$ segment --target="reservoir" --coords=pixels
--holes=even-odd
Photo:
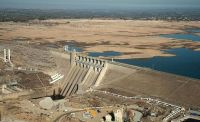
[[[200,79],[200,51],[195,51],[191,49],[183,48],[177,48],[173,49],[169,49],[164,51],[171,54],[175,54],[177,56],[167,57],[155,57],[147,59],[123,59],[115,60],[120,62],[129,64],[144,67],[146,67],[160,71],[176,74],[189,77]],[[200,32],[200,29],[196,29],[192,30],[186,30],[187,33],[181,34],[172,34],[160,35],[161,37],[187,40],[196,41],[200,41],[200,36],[196,35],[195,34],[195,33]]]
[[[183,48],[177,48],[173,49],[163,50],[167,53],[173,54],[177,56],[165,57],[156,57],[145,59],[116,59],[115,61],[132,65],[134,65],[142,67],[147,67],[156,70],[171,73],[189,77],[194,78],[200,79],[200,51],[195,51],[191,49]],[[195,34],[195,33],[200,32],[200,29],[195,29],[193,30],[186,30],[186,33],[182,34],[172,34],[160,35],[161,37],[179,39],[183,40],[200,41],[200,36],[196,35]],[[102,56],[116,56],[121,54],[118,52],[105,52],[101,53],[96,52],[88,54],[95,57]]]
[[[91,52],[90,51],[89,56],[96,57],[101,57],[99,56],[107,57],[118,56],[122,54],[120,52],[110,51],[106,51],[104,52]]]
[[[189,33],[185,33],[187,34],[171,34],[161,35],[161,37],[171,38],[178,39],[189,40],[196,41],[200,41],[200,36],[196,35],[191,33],[192,34]]]
[[[171,49],[164,51],[173,54],[177,55],[176,56],[166,57],[156,57],[145,59],[124,59],[114,60],[123,63],[144,67],[147,67],[156,70],[171,73],[189,77],[200,79],[200,52],[198,51],[194,51],[190,49],[182,48],[178,48],[174,49]]]
[[[200,29],[189,29],[184,31],[186,31],[186,33],[181,33],[173,34],[169,34],[159,35],[162,37],[171,38],[184,40],[199,41],[200,41],[200,36],[195,33],[200,33]]]

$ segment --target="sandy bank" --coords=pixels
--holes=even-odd
[[[170,22],[166,21],[153,21],[131,20],[93,20],[82,19],[78,20],[50,20],[38,21],[36,20],[25,23],[4,22],[0,23],[0,40],[3,41],[22,40],[40,43],[40,44],[45,43],[58,44],[60,47],[66,44],[71,43],[75,44],[83,48],[87,52],[94,51],[98,52],[107,51],[115,51],[124,53],[122,56],[114,57],[115,58],[146,58],[156,56],[170,56],[170,54],[166,54],[161,50],[165,49],[178,47],[197,48],[200,44],[199,42],[183,41],[165,38],[159,37],[160,34],[183,33],[185,28],[200,27],[200,22],[198,21],[185,22],[185,21],[176,22],[174,21]]]

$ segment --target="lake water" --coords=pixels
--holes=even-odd
[[[181,34],[183,33],[172,34],[168,34],[161,35],[159,36],[169,38],[180,39],[189,40],[196,41],[200,41],[200,36],[195,34],[196,33],[200,33],[200,29],[189,29],[184,31],[186,31],[186,33]]]
[[[172,54],[174,54],[177,56],[167,57],[155,57],[147,59],[124,59],[114,60],[116,61],[128,64],[133,65],[144,67],[148,67],[159,71],[162,71],[176,74],[186,76],[200,79],[200,52],[191,50],[191,49],[182,48],[179,48],[175,49],[170,49],[165,51]]]
[[[180,39],[189,40],[196,41],[200,41],[200,36],[196,35],[193,33],[187,33],[183,34],[171,34],[161,35],[161,37],[171,38]]]
[[[110,51],[106,51],[104,52],[91,52],[90,51],[89,56],[96,57],[102,56],[107,57],[117,56],[121,55],[121,52]]]
[[[145,59],[122,59],[114,60],[119,62],[138,66],[151,68],[160,71],[167,72],[171,73],[185,76],[189,77],[196,78],[200,79],[200,51],[194,51],[190,49],[182,48],[175,48],[177,49],[172,49],[166,50],[164,51],[171,54],[175,54],[177,56],[167,57],[156,57]],[[195,35],[196,32],[200,32],[200,29],[193,29],[195,30],[189,29],[191,30],[186,30],[187,33],[183,34],[173,34],[159,35],[167,38],[182,39],[194,41],[200,41],[200,36]],[[97,57],[100,56],[106,56],[104,57],[113,56],[117,56],[122,54],[120,52],[116,52],[110,51],[108,52],[93,52],[89,53],[89,56]]]
[[[186,31],[190,33],[200,33],[200,29],[196,28],[198,29],[187,29]]]
[[[195,51],[190,49],[182,48],[179,48],[175,49],[170,49],[165,51],[168,53],[174,54],[177,56],[167,57],[155,57],[147,59],[129,59],[115,60],[120,62],[143,67],[148,67],[157,70],[172,73],[176,74],[200,79],[200,51]],[[200,31],[200,29],[193,29],[195,30],[190,29],[185,31],[189,33],[181,34],[171,34],[161,35],[162,37],[178,39],[184,39],[194,41],[200,41],[200,36],[193,34]]]

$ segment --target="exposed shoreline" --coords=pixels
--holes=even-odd
[[[173,56],[172,54],[168,54],[161,50],[173,48],[182,47],[188,48],[196,50],[200,47],[200,42],[195,42],[188,40],[181,40],[161,37],[158,35],[165,34],[182,33],[186,33],[185,29],[194,28],[200,28],[200,21],[192,21],[188,22],[184,21],[170,21],[138,20],[109,20],[91,19],[93,20],[85,19],[54,19],[50,20],[35,20],[23,23],[24,22],[0,22],[0,41],[9,41],[17,40],[26,41],[43,45],[54,44],[61,48],[66,44],[74,44],[82,48],[84,52],[95,52],[114,51],[122,53],[124,55],[112,57],[117,59],[138,58],[149,58],[157,56]]]

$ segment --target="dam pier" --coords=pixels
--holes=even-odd
[[[70,96],[78,92],[79,93],[80,93],[87,90],[91,88],[99,85],[105,74],[107,69],[107,62],[104,60],[99,59],[91,57],[83,56],[79,54],[78,54],[74,51],[73,50],[70,54],[70,68],[69,72],[65,81],[63,82],[62,87],[61,95],[64,96]]]

